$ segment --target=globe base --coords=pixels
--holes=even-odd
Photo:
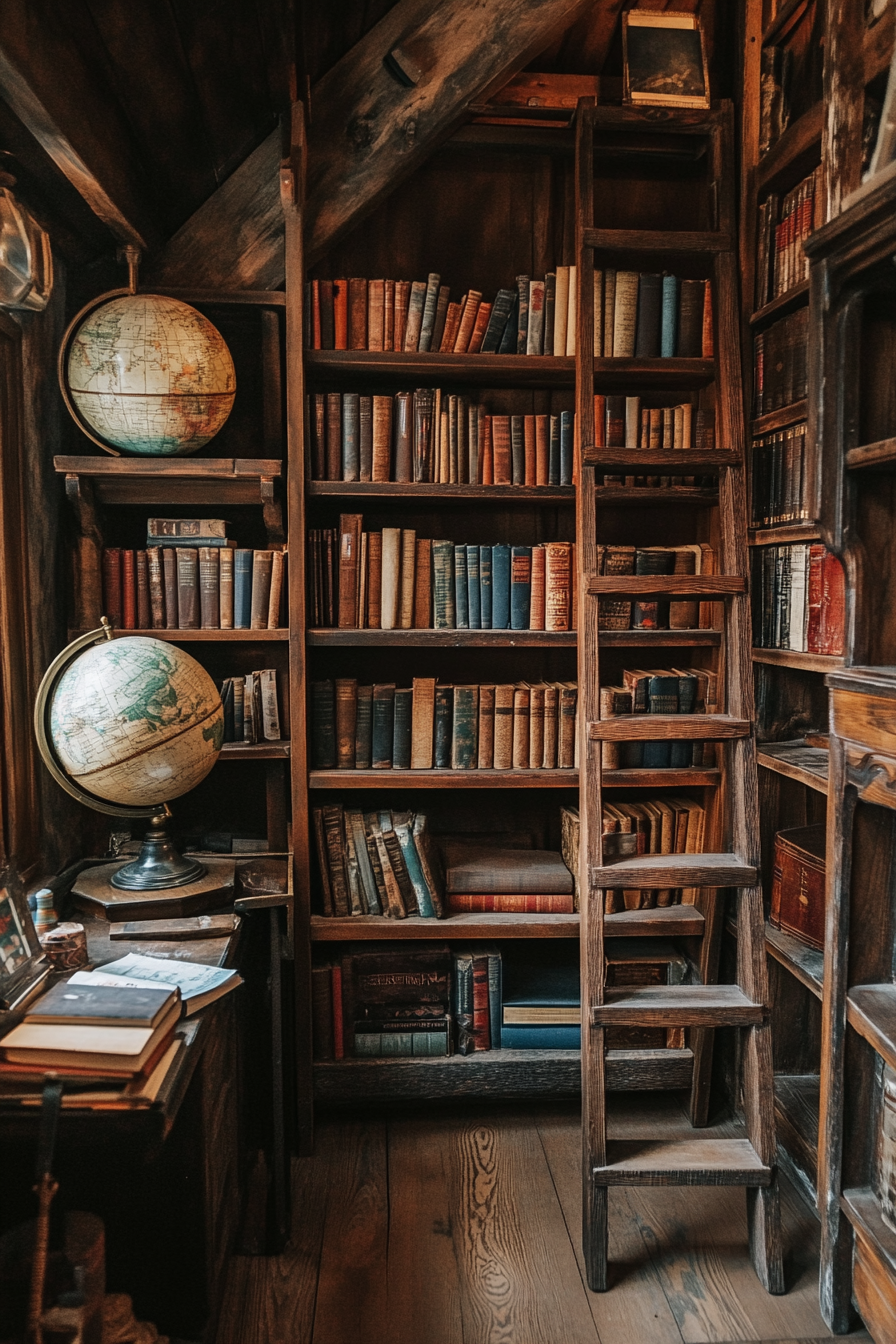
[[[115,889],[129,891],[158,891],[178,887],[197,881],[208,873],[207,867],[194,859],[188,859],[180,854],[173,842],[167,828],[168,817],[165,812],[153,817],[137,858],[116,871],[109,880]]]

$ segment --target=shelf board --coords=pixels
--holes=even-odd
[[[116,637],[131,636],[151,637],[166,642],[174,643],[195,642],[220,642],[243,643],[266,642],[284,642],[289,640],[289,630],[285,628],[257,630],[237,629],[220,630],[216,629],[130,629],[114,628]],[[69,640],[73,640],[88,630],[69,630]]]
[[[508,770],[473,769],[469,770],[434,769],[426,770],[354,770],[310,770],[309,775],[309,787],[313,789],[356,789],[439,788],[446,787],[479,789],[490,788],[578,788],[578,769]]]
[[[553,387],[573,388],[575,384],[575,361],[574,357],[418,352],[322,351],[305,350],[305,362],[308,375],[328,379],[347,376],[403,380],[413,378],[425,382],[486,386]],[[669,358],[663,359],[599,358],[594,360],[594,376],[604,385],[611,386],[695,387],[710,383],[715,375],[714,360]]]
[[[718,506],[718,493],[716,489],[691,486],[672,486],[660,487],[611,485],[594,487],[595,501],[598,507],[643,507],[660,505],[671,508],[694,507],[708,508]]]
[[[824,748],[807,746],[802,738],[792,742],[760,744],[758,750],[758,764],[768,770],[792,778],[820,793],[827,794],[828,784],[829,753]]]
[[[807,1178],[814,1189],[817,1184],[818,1128],[819,1124],[820,1078],[818,1074],[798,1075],[776,1074],[774,1079],[775,1091],[775,1116],[778,1139],[794,1163]]]
[[[784,178],[799,160],[818,147],[819,157],[824,118],[824,104],[819,101],[786,129],[776,142],[761,159],[756,170],[756,188],[759,193],[772,189],[777,185],[779,178]]]
[[[890,438],[884,440],[857,446],[847,450],[845,457],[846,468],[850,470],[871,469],[891,469],[896,468],[896,438]]]
[[[587,593],[594,596],[614,596],[622,598],[692,599],[718,600],[747,591],[746,579],[739,575],[632,575],[598,576],[588,578]]]
[[[864,1236],[885,1262],[891,1276],[896,1277],[896,1233],[886,1223],[881,1214],[879,1204],[871,1187],[845,1190],[840,1199],[840,1206],[854,1230]]]
[[[593,446],[582,449],[582,459],[586,464],[617,471],[624,469],[627,473],[644,474],[648,471],[652,474],[713,474],[725,467],[741,465],[741,459],[738,453],[722,449],[708,450],[633,449]]]
[[[779,524],[767,527],[759,527],[748,529],[748,545],[753,546],[794,543],[812,543],[820,540],[820,531],[813,523]]]
[[[673,787],[677,788],[707,786],[718,786],[721,780],[721,775],[719,769],[707,769],[693,767],[680,769],[665,768],[653,769],[636,768],[632,769],[602,770],[601,781],[603,787],[627,788],[646,787]]]
[[[849,1023],[874,1049],[890,1067],[896,1069],[896,985],[889,983],[855,986],[848,992],[847,1009]]]
[[[696,741],[718,741],[751,736],[752,721],[723,714],[631,714],[589,723],[588,736],[590,740],[607,741]]]
[[[289,739],[283,739],[276,741],[267,741],[255,743],[225,743],[222,748],[219,760],[230,761],[269,759],[288,759],[291,753],[291,743]]]
[[[765,940],[767,952],[799,980],[816,998],[821,999],[823,992],[823,971],[824,955],[822,951],[809,946],[785,931],[773,927],[769,922],[765,924]]]
[[[161,286],[153,286],[152,292],[182,299],[193,304],[281,307],[286,307],[286,295],[284,290],[216,290]]]
[[[577,643],[577,631],[542,631],[429,629],[393,630],[369,629],[322,629],[310,629],[307,633],[307,644],[312,647],[384,647],[513,648],[525,647],[548,648],[575,648]]]
[[[441,919],[429,919],[416,916],[395,920],[379,916],[359,916],[337,918],[312,915],[311,920],[311,940],[317,942],[372,941],[401,939],[426,940],[553,938],[573,938],[579,935],[579,914],[514,914],[488,913],[454,915]],[[669,907],[620,912],[605,917],[605,937],[654,937],[701,936],[704,928],[704,915],[692,905],[674,905]]]
[[[273,482],[283,474],[282,462],[278,459],[241,459],[73,456],[55,456],[54,469],[60,475],[88,478],[92,481],[96,498],[100,503],[133,505],[182,504],[238,504],[263,505],[268,499],[262,495],[262,481]]]
[[[710,254],[727,252],[733,248],[730,234],[718,231],[654,230],[585,228],[582,237],[583,246],[599,250],[618,252],[627,251]]]
[[[845,666],[845,657],[789,650],[752,648],[752,657],[754,662],[786,667],[799,670],[825,673]]]
[[[753,313],[750,319],[751,326],[760,326],[772,321],[778,317],[802,305],[804,301],[808,302],[809,286],[809,280],[808,277],[767,303]]]
[[[772,432],[807,419],[808,415],[808,404],[807,399],[802,399],[785,406],[769,411],[751,421],[750,432],[754,437]]]
[[[454,500],[462,506],[474,501],[500,503],[507,506],[541,504],[574,504],[576,491],[574,486],[530,486],[377,482],[311,481],[306,486],[306,495],[311,498],[380,498],[395,501],[434,501],[450,505]]]
[[[599,631],[598,642],[600,648],[618,647],[649,650],[650,649],[688,647],[694,646],[719,647],[721,643],[721,631],[712,629],[662,629],[658,630],[613,630]]]
[[[648,359],[599,358],[594,360],[595,387],[611,392],[616,388],[631,388],[639,390],[646,386],[652,389],[692,389],[710,384],[715,378],[715,365],[712,359],[659,358]]]

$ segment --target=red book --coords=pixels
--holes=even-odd
[[[332,965],[331,970],[331,980],[334,1048],[334,1058],[337,1060],[345,1058],[344,1037],[344,1025],[342,983],[342,970],[341,965]]]
[[[845,630],[845,576],[842,564],[836,555],[826,551],[822,561],[821,638],[821,652],[829,655],[842,656],[844,652]]]
[[[533,486],[537,484],[536,465],[536,415],[525,415],[524,420],[524,485]]]
[[[466,913],[573,913],[573,893],[535,894],[503,893],[449,893],[444,897],[447,915]]]
[[[317,350],[321,349],[321,320],[320,297],[320,280],[312,280],[312,315],[311,320],[312,342],[312,348]]]
[[[105,548],[102,557],[103,591],[103,605],[105,614],[112,625],[121,628],[122,624],[122,554],[120,548]]]
[[[483,418],[482,439],[482,444],[480,456],[480,483],[484,485],[490,485],[494,483],[494,469],[492,423],[492,417],[486,414]]]
[[[348,279],[338,279],[333,281],[334,335],[334,348],[338,350],[344,350],[348,348]]]
[[[488,955],[474,955],[472,960],[473,972],[473,1022],[472,1026],[473,1048],[477,1051],[491,1049],[488,974]]]
[[[602,394],[594,394],[594,444],[597,448],[606,446],[606,397]]]
[[[512,480],[511,432],[510,415],[497,415],[492,417],[493,475],[495,485],[510,485]]]
[[[136,577],[135,554],[133,550],[127,549],[122,551],[122,626],[126,629],[136,629]]]
[[[822,641],[823,593],[823,566],[826,548],[820,543],[811,545],[809,551],[808,606],[809,610],[807,628],[807,652],[823,653]]]
[[[546,486],[549,482],[549,417],[545,414],[535,415],[535,443],[534,484],[538,486]],[[529,483],[527,474],[526,483]]]

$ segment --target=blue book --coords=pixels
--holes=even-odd
[[[513,301],[504,331],[498,346],[498,354],[511,354],[517,352],[519,295],[515,293],[513,297]]]
[[[581,1025],[556,1026],[502,1025],[501,1032],[501,1049],[533,1049],[556,1050],[564,1049],[577,1050],[581,1048]]]
[[[394,699],[392,769],[410,770],[411,762],[412,703],[413,689],[396,689]]]
[[[548,485],[560,485],[560,415],[551,415],[549,419],[550,431],[549,444]]]
[[[470,629],[481,629],[481,608],[479,558],[480,549],[478,545],[466,545],[467,584],[468,600],[468,620]]]
[[[515,630],[528,630],[530,621],[532,546],[513,546],[511,550],[510,583],[510,629]]]
[[[480,616],[480,629],[492,629],[492,548],[487,546],[480,546],[479,551]]]
[[[391,684],[375,684],[373,688],[372,705],[372,759],[371,764],[373,769],[392,769],[392,755],[394,739],[395,685]]]
[[[467,581],[467,549],[465,545],[454,545],[455,609],[455,629],[469,629],[469,611]]]
[[[674,357],[676,352],[680,281],[673,275],[663,275],[662,292],[660,351],[661,357]]]
[[[570,411],[563,411],[560,416],[560,458],[559,485],[572,485],[573,474],[574,428],[574,413]]]
[[[360,396],[356,393],[344,393],[342,411],[342,481],[358,481],[360,477]]]
[[[510,629],[510,545],[500,544],[492,547],[492,629]]]
[[[437,685],[435,695],[434,732],[434,768],[451,768],[451,744],[453,721],[453,707],[454,687],[449,685]]]
[[[234,629],[249,629],[251,625],[251,609],[253,558],[253,551],[249,549],[236,549],[234,557]]]

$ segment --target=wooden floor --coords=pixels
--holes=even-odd
[[[611,1190],[611,1248],[615,1283],[607,1294],[590,1294],[584,1285],[580,1243],[580,1134],[577,1107],[482,1108],[322,1121],[314,1157],[294,1164],[295,1234],[278,1259],[236,1258],[232,1265],[217,1344],[641,1344],[703,1344],[710,1341],[827,1341],[817,1304],[818,1222],[792,1187],[784,1183],[783,1200],[788,1294],[771,1298],[758,1285],[746,1252],[745,1193],[730,1189]],[[611,1134],[627,1137],[690,1130],[676,1098],[643,1095],[618,1099]]]

